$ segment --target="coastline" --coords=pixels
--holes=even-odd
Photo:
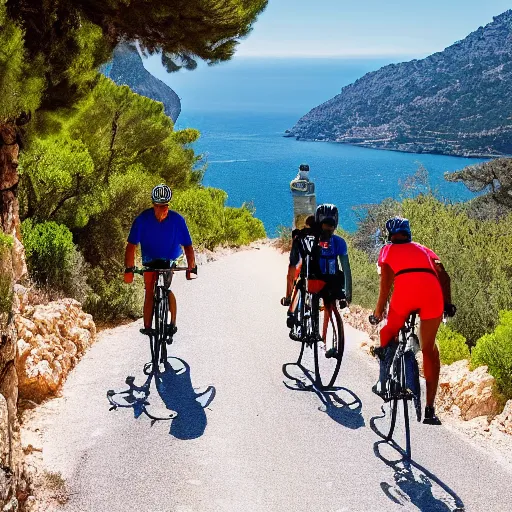
[[[293,138],[299,142],[322,142],[326,143],[341,144],[369,149],[378,150],[389,151],[401,153],[416,154],[429,154],[443,156],[449,156],[461,158],[483,159],[508,158],[512,157],[512,155],[504,154],[469,153],[453,151],[454,152],[442,151],[430,151],[426,148],[419,151],[405,148],[383,147],[374,143],[354,142],[320,139],[308,139],[285,133],[282,137],[287,138]]]

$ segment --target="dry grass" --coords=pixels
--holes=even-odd
[[[65,480],[62,476],[60,472],[53,472],[45,470],[43,473],[43,481],[46,488],[50,493],[52,498],[61,504],[65,504],[69,498]]]
[[[290,252],[292,245],[292,239],[291,235],[292,231],[291,228],[282,225],[277,227],[278,237],[275,242],[274,246],[283,252]]]

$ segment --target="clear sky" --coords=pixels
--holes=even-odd
[[[268,7],[255,24],[253,32],[240,45],[236,55],[243,56],[392,56],[407,55],[420,57],[442,50],[481,26],[491,22],[493,17],[512,7],[511,0],[269,0]]]

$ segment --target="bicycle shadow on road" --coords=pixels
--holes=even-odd
[[[205,409],[214,399],[216,392],[215,386],[208,386],[203,392],[197,392],[192,385],[190,367],[185,361],[179,358],[173,357],[167,360],[163,372],[159,372],[155,377],[155,384],[158,394],[168,409],[176,412],[177,416],[172,420],[169,433],[175,438],[185,440],[196,439],[204,433],[207,423]]]
[[[354,430],[365,426],[365,422],[362,414],[362,403],[358,396],[350,389],[338,386],[328,389],[322,389],[317,387],[315,383],[313,374],[305,367],[295,363],[291,363],[284,366],[294,366],[300,369],[300,375],[294,376],[287,370],[285,374],[291,380],[291,384],[283,380],[284,385],[289,389],[296,391],[311,391],[315,393],[323,404],[317,408],[336,422],[345,427]]]
[[[385,495],[393,502],[402,506],[413,504],[421,511],[430,512],[462,512],[466,510],[461,498],[446,484],[425,468],[407,456],[400,446],[392,440],[388,441],[382,439],[374,443],[374,455],[394,471],[392,483],[381,481],[380,486]],[[382,415],[371,419],[370,424],[372,429],[379,437],[383,437],[382,433],[375,427],[375,419],[382,418]],[[387,456],[382,452],[386,449],[390,452]]]

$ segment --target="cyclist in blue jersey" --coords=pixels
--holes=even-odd
[[[189,231],[184,218],[176,212],[169,209],[168,204],[172,197],[172,191],[167,185],[161,184],[154,187],[152,194],[153,207],[142,212],[133,222],[128,238],[125,254],[125,267],[124,279],[125,283],[132,283],[133,277],[136,245],[141,244],[142,262],[145,267],[158,269],[170,267],[170,263],[182,255],[182,246],[185,253],[188,269],[186,273],[187,280],[192,280],[191,272],[195,267],[195,256]],[[144,328],[139,331],[144,334],[150,334],[153,308],[153,295],[157,276],[156,272],[146,272],[144,275],[145,289],[144,312],[143,316]],[[177,305],[175,296],[171,290],[169,297],[169,304],[171,323],[168,327],[170,337],[177,331],[176,325]]]

